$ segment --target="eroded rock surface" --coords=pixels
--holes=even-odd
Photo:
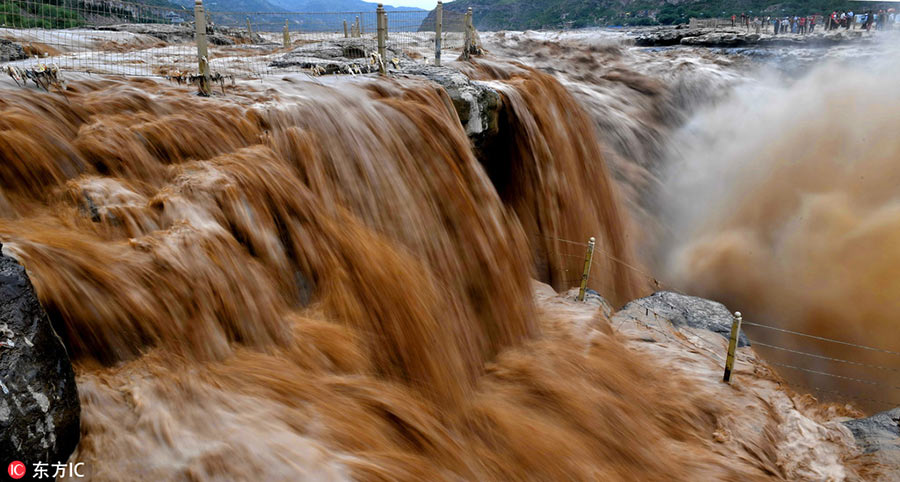
[[[373,64],[370,56],[376,49],[375,45],[360,38],[349,38],[332,40],[304,45],[293,49],[270,63],[271,67],[278,68],[298,67],[304,69],[320,68],[322,74],[332,74],[351,73],[351,67],[364,73],[378,71]],[[385,50],[385,60],[390,68],[390,60],[401,55],[390,49]]]
[[[0,62],[4,62],[20,60],[26,58],[26,54],[23,47],[18,43],[5,39],[0,38]]]
[[[813,47],[833,45],[838,43],[863,40],[867,36],[860,30],[848,31],[844,30],[824,32],[824,31],[806,35],[787,34],[777,35],[766,33],[755,33],[755,29],[729,28],[721,28],[717,29],[707,28],[685,29],[669,27],[660,27],[638,35],[634,41],[636,46],[651,47],[661,47],[681,45],[699,47],[722,48],[755,47],[782,47],[786,46],[801,47]]]
[[[499,92],[486,83],[469,79],[466,75],[459,71],[449,67],[429,65],[413,64],[403,70],[404,74],[424,77],[442,86],[449,95],[451,99],[463,126],[470,137],[477,137],[496,132],[499,109],[501,105],[501,97]]]
[[[65,462],[77,444],[79,436],[80,406],[72,367],[65,348],[40,304],[23,266],[11,257],[0,255],[0,360],[0,455],[7,456],[6,462],[19,459],[28,466],[37,462]]]
[[[900,480],[900,407],[888,411],[882,412],[867,418],[846,421],[844,424],[852,433],[860,450],[865,454],[871,457],[879,464],[883,474],[888,480]]]
[[[723,304],[702,298],[665,291],[661,291],[647,297],[630,302],[619,312],[626,314],[632,312],[636,315],[648,316],[654,314],[667,320],[677,327],[684,326],[707,330],[719,334],[728,339],[730,335],[733,317],[729,310]],[[751,345],[748,339],[741,331],[737,346],[742,347]]]

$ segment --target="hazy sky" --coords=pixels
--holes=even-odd
[[[436,6],[437,0],[368,0],[364,0],[373,3],[382,3],[387,5],[411,7],[416,7],[426,9],[432,9]],[[444,0],[444,4],[449,3],[448,0]]]

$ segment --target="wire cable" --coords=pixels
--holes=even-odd
[[[814,354],[768,344],[757,341],[752,341],[752,346],[760,346],[768,348],[792,353],[819,359],[861,366],[868,368],[898,372],[900,372],[900,369],[851,361],[837,358]]]
[[[852,343],[808,334],[785,329],[775,327],[767,325],[744,321],[744,325],[759,327],[799,336],[801,336],[819,340],[867,350],[900,356],[900,352],[871,347]]]

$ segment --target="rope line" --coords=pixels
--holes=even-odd
[[[852,381],[865,384],[887,388],[895,390],[900,390],[900,387],[882,384],[874,381],[844,376],[816,370],[814,370],[776,362],[767,362],[770,364],[792,369],[806,372],[820,375]]]
[[[571,254],[559,253],[555,253],[561,256],[566,257],[575,258],[580,260],[584,260],[584,256],[583,255],[581,256]]]
[[[595,251],[598,251],[605,256],[611,260],[621,264],[646,277],[651,281],[658,287],[662,287],[664,285],[654,277],[650,275],[622,260],[612,255],[601,248],[595,246]]]
[[[900,352],[898,352],[851,343],[813,335],[775,327],[767,325],[744,321],[743,324],[746,325],[759,327],[786,333],[794,335],[806,337],[814,339],[843,345],[878,352],[899,356],[900,356]]]
[[[837,358],[814,354],[768,344],[757,341],[752,341],[753,346],[760,346],[768,348],[797,354],[824,360],[838,362],[870,368],[891,371],[900,372],[900,369],[851,361]]]
[[[574,245],[583,246],[581,247],[586,247],[589,245],[586,243],[584,243],[565,239],[546,235],[542,234],[533,234],[537,237],[541,237],[562,242]]]
[[[724,359],[718,354],[704,347],[699,346],[689,339],[683,340],[675,335],[671,335],[659,325],[659,318],[668,319],[651,308],[644,306],[646,315],[653,313],[656,326],[649,322],[645,322],[630,314],[629,318],[650,330],[662,334],[665,339],[670,342],[674,340],[680,345],[698,353],[702,352],[709,355],[717,362],[724,363]],[[843,363],[856,366],[887,371],[900,372],[900,369],[825,356],[751,340],[752,346],[758,346],[828,361]],[[881,353],[900,356],[899,352],[842,341],[747,321],[743,321],[743,325],[758,327],[777,331],[789,334]],[[842,375],[766,360],[768,364],[799,371],[894,390],[900,390],[900,387],[884,384],[876,381]],[[875,403],[891,407],[898,405],[897,403],[858,396],[839,391],[825,389],[797,384],[799,388],[811,389],[817,392],[826,392],[835,394],[845,398]],[[609,259],[626,267],[644,276],[653,282],[660,288],[665,286],[651,275],[598,247],[594,249]],[[573,241],[545,236],[548,238],[580,246],[587,246],[586,244]],[[563,253],[556,253],[563,256],[582,259],[580,256]],[[677,293],[679,292],[666,286],[666,289]],[[567,283],[576,281],[563,280]]]

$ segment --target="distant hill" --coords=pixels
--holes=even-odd
[[[375,11],[378,3],[367,2],[360,0],[270,0],[272,4],[284,10],[295,12],[358,12]],[[413,7],[394,7],[383,1],[385,10],[421,10]]]
[[[61,29],[85,26],[109,25],[115,23],[168,23],[167,13],[178,16],[172,12],[183,9],[180,5],[164,0],[145,0],[140,3],[127,3],[114,0],[90,0],[88,4],[87,0],[0,0],[0,27]],[[145,8],[141,5],[147,5],[160,8]]]
[[[237,12],[272,12],[283,11],[284,9],[276,6],[266,0],[203,0],[204,7],[207,11],[214,12],[218,11]],[[194,0],[172,0],[190,10],[194,8]]]
[[[285,19],[295,28],[306,31],[341,31],[343,22],[353,23],[357,13],[372,12],[362,18],[365,30],[374,30],[375,18],[374,13],[378,4],[359,0],[204,0],[204,6],[215,24],[241,27],[245,25],[246,18],[250,18],[255,30],[280,31]],[[422,10],[414,8],[385,5],[385,11],[405,10]],[[188,8],[193,8],[193,0],[174,0]],[[278,15],[285,12],[302,13],[315,13],[321,15]],[[345,11],[348,15],[334,15]],[[216,14],[216,12],[229,12],[226,14]]]
[[[250,12],[310,12],[314,13],[331,12],[364,12],[375,11],[378,3],[372,3],[361,0],[204,0],[204,5],[209,11]],[[421,10],[411,7],[396,7],[385,4],[385,10]],[[178,3],[193,8],[194,0],[174,0]]]
[[[733,14],[740,16],[742,12],[754,12],[753,15],[795,15],[820,14],[837,10],[855,10],[860,11],[864,8],[889,8],[897,5],[888,3],[878,6],[845,0],[792,0],[786,1],[764,0],[457,0],[445,4],[445,9],[463,13],[469,6],[473,8],[475,26],[481,30],[560,28],[577,28],[593,26],[632,25],[646,25],[687,23],[690,17],[729,17]]]

